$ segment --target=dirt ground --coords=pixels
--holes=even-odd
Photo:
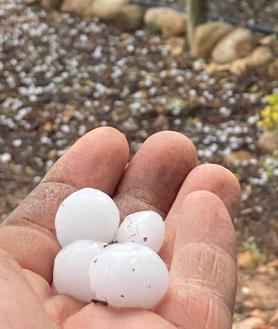
[[[226,71],[210,75],[206,70],[206,63],[201,60],[192,60],[182,48],[180,39],[165,39],[143,30],[128,33],[95,20],[85,22],[77,17],[53,11],[46,12],[38,7],[28,7],[20,1],[5,0],[0,2],[0,221],[4,219],[40,180],[47,170],[77,138],[92,128],[109,125],[119,128],[127,136],[133,154],[150,134],[165,129],[172,129],[183,133],[190,137],[198,148],[200,162],[215,162],[226,166],[236,174],[242,186],[242,204],[237,220],[240,274],[239,289],[235,313],[235,321],[255,316],[265,319],[265,328],[275,328],[270,322],[278,308],[278,207],[277,203],[278,181],[278,156],[262,154],[256,145],[262,131],[256,126],[261,110],[265,105],[264,96],[278,92],[278,83],[269,79],[262,68],[250,69],[236,76]],[[275,12],[270,10],[276,1],[256,1],[262,5],[258,9],[254,1],[232,1],[224,2],[216,0],[211,2],[211,10],[219,10],[225,14],[237,16],[239,20],[254,19],[261,23],[268,19],[269,26],[274,26]],[[248,152],[248,159],[239,163],[227,161],[227,157],[232,151],[244,150]],[[240,6],[243,10],[235,10],[235,5]]]

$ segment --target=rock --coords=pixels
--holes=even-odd
[[[264,310],[271,309],[275,309],[277,306],[278,287],[273,280],[273,278],[269,276],[258,275],[252,278],[251,278],[246,282],[246,286],[250,289],[250,296],[249,294],[250,299],[253,303],[253,308],[266,309]]]
[[[238,260],[238,264],[239,268],[244,269],[248,269],[257,267],[256,266],[256,265],[253,258],[252,254],[250,250],[246,250],[246,251],[239,253],[237,259]]]
[[[272,6],[272,8],[271,12],[272,12],[274,16],[278,18],[278,1],[275,1]]]
[[[271,154],[276,150],[278,150],[278,134],[274,132],[266,131],[261,135],[260,139],[259,137],[258,145],[259,147],[262,152]]]
[[[79,1],[73,0],[64,0],[62,5],[61,8],[62,11],[70,12],[86,18],[90,13],[95,0],[77,0]]]
[[[260,318],[265,321],[267,321],[268,317],[269,317],[268,313],[260,309],[255,309],[251,312],[251,316],[254,317]]]
[[[266,64],[272,60],[273,56],[271,50],[267,47],[266,47],[260,46],[262,47],[257,47],[251,54],[249,58],[250,58],[249,65],[255,67],[262,66]]]
[[[36,175],[36,171],[31,167],[30,166],[26,166],[24,169],[25,174],[29,176],[35,176]]]
[[[229,71],[229,64],[218,64],[211,62],[212,63],[205,64],[204,69],[205,67],[205,71],[210,75],[213,75],[219,72],[228,71]]]
[[[169,38],[165,40],[165,44],[166,44],[173,48],[177,47],[181,47],[184,48],[186,43],[184,42],[186,41],[184,37],[179,37],[175,36],[173,37],[169,37]]]
[[[47,121],[42,125],[42,129],[43,131],[48,133],[53,131],[55,130],[55,126],[54,125],[51,121]]]
[[[259,326],[264,325],[264,321],[261,319],[256,317],[252,317],[234,324],[232,328],[235,329],[257,329],[258,327]]]
[[[228,71],[235,75],[239,75],[241,74],[248,68],[249,64],[249,57],[244,57],[246,58],[242,58],[232,61],[231,63],[223,64],[219,64],[212,62],[206,65],[205,64],[205,69],[208,74],[211,75],[212,75],[219,72]]]
[[[62,7],[62,10],[74,13],[85,18],[98,17],[101,19],[108,21],[113,20],[120,11],[123,6],[128,4],[129,0],[112,0],[114,1],[108,0],[64,0]]]
[[[177,46],[177,47],[172,48],[171,51],[172,56],[179,56],[183,54],[184,50],[184,48],[182,47]]]
[[[243,57],[245,58],[240,58],[235,60],[228,64],[229,65],[229,69],[232,74],[239,75],[246,71],[249,65],[249,57]]]
[[[173,56],[177,56],[181,55],[184,51],[185,45],[185,41],[186,41],[184,37],[171,37],[165,40],[165,44],[170,46],[171,48],[171,53]]]
[[[157,131],[161,130],[165,130],[169,129],[169,122],[167,117],[163,114],[159,114],[155,119],[152,124],[152,128],[156,130]]]
[[[139,128],[139,126],[135,119],[131,117],[128,118],[128,119],[121,123],[120,127],[123,131],[124,132],[136,132]]]
[[[164,7],[157,7],[155,8],[151,8],[147,10],[144,16],[144,21],[145,25],[151,29],[161,32],[164,37],[168,37],[177,35],[185,33],[186,27],[186,16],[179,12],[173,9]]]
[[[264,46],[270,46],[277,40],[275,35],[268,35],[264,37],[260,40],[260,44]]]
[[[133,4],[128,4],[121,7],[119,11],[115,17],[111,19],[111,23],[128,30],[134,30],[138,28],[142,25],[143,22],[144,10],[141,6]]]
[[[129,0],[78,0],[80,1],[72,0],[64,0],[61,10],[74,13],[84,18],[98,17],[103,20],[117,25],[128,30],[135,29],[142,25],[143,18],[144,14],[144,9],[137,5],[133,4],[129,4]]]
[[[251,153],[245,150],[240,150],[238,151],[232,152],[224,158],[224,163],[237,166],[238,165],[248,161],[254,158],[254,155]]]
[[[41,3],[44,8],[48,9],[52,9],[59,8],[61,6],[62,2],[62,0],[41,0]]]
[[[128,118],[128,109],[125,107],[115,107],[111,115],[113,122],[118,123]]]
[[[250,30],[245,28],[239,27],[234,30],[228,34],[222,39],[219,41],[213,50],[212,54],[212,58],[216,63],[224,64],[245,56],[249,55],[251,53],[253,46],[253,36]]]
[[[278,309],[275,314],[274,314],[270,320],[270,325],[275,326],[277,326],[278,328]]]
[[[222,22],[209,22],[204,24],[199,25],[196,30],[193,37],[191,47],[191,56],[197,58],[207,58],[210,56],[213,49],[219,40],[232,31],[233,27],[229,24]]]
[[[115,19],[116,16],[120,11],[123,7],[123,6],[128,4],[130,0],[112,0],[114,1],[108,0],[95,0],[93,5],[92,8],[93,15],[98,17],[104,20],[108,20]]]
[[[277,58],[269,65],[268,69],[268,73],[269,77],[273,80],[277,80],[278,78],[278,58]]]
[[[237,59],[232,61],[232,62],[224,64],[218,64],[213,62],[206,65],[205,68],[208,74],[214,74],[218,72],[226,71],[230,71],[232,74],[239,75],[246,71],[249,67],[257,67],[262,66],[268,63],[273,57],[272,53],[270,49],[266,47],[257,47],[251,55],[246,57]]]
[[[62,120],[64,124],[68,124],[74,116],[75,112],[77,111],[76,107],[71,104],[67,104],[65,107],[65,109],[63,115]]]
[[[267,267],[269,268],[273,268],[273,269],[278,271],[278,258],[277,258],[273,260],[268,263],[267,262]]]

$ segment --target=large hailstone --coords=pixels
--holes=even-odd
[[[59,252],[55,258],[53,276],[53,284],[59,294],[66,294],[84,302],[89,302],[97,297],[91,291],[88,273],[92,260],[96,257],[103,251],[106,244],[87,240],[78,240],[68,245]]]
[[[112,241],[115,237],[119,224],[120,217],[118,208],[112,199],[102,191],[91,188],[84,188],[69,195],[61,204],[57,212],[55,220],[55,225],[57,238],[62,247],[73,241],[85,239],[97,241],[108,242]]]
[[[143,244],[153,249],[154,251],[159,252],[160,249],[164,241],[165,235],[165,224],[161,216],[157,212],[151,211],[142,211],[134,213],[127,216],[121,224],[117,233],[116,240],[119,242],[134,242],[139,244]]]
[[[102,253],[93,261],[89,270],[89,276],[92,290],[95,295],[97,300],[108,303],[108,305],[115,307],[140,308],[149,309],[156,305],[165,293],[168,285],[168,270],[165,264],[157,254],[151,249],[142,245],[133,243],[118,244],[108,245]]]

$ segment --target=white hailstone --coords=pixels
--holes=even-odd
[[[92,260],[104,250],[105,243],[86,240],[77,240],[68,245],[59,252],[55,258],[53,276],[53,284],[59,294],[64,294],[69,295],[83,302],[90,302],[91,300],[96,298],[91,289],[88,273]]]
[[[134,242],[139,244],[143,244],[153,249],[154,251],[159,252],[160,249],[164,241],[165,235],[165,224],[161,216],[157,212],[151,211],[141,211],[128,215],[124,220],[120,226],[115,239],[119,242]]]
[[[57,238],[61,246],[63,247],[73,241],[85,239],[97,241],[108,242],[112,241],[115,237],[119,224],[120,217],[118,208],[112,199],[102,191],[91,188],[84,188],[69,195],[61,204],[57,212],[55,220],[55,225]]]
[[[165,264],[159,256],[151,249],[143,245],[132,243],[124,243],[122,244],[114,244],[107,246],[103,252],[93,261],[89,270],[89,277],[92,289],[98,301],[106,302],[109,306],[117,307],[138,308],[149,309],[156,305],[166,292],[168,284],[168,270]]]
[[[10,162],[12,158],[11,154],[10,154],[6,152],[7,153],[0,154],[0,160],[2,163],[6,163]]]

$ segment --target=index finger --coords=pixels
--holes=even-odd
[[[94,187],[112,195],[117,184],[125,168],[128,158],[128,145],[124,136],[118,130],[111,128],[98,128],[88,133],[73,145],[57,163],[52,168],[42,181],[34,190],[8,218],[0,230],[0,247],[7,251],[22,267],[35,272],[41,275],[49,281],[52,279],[52,272],[53,260],[60,248],[60,246],[55,236],[54,221],[55,215],[60,204],[67,196],[76,190],[85,187]]]

